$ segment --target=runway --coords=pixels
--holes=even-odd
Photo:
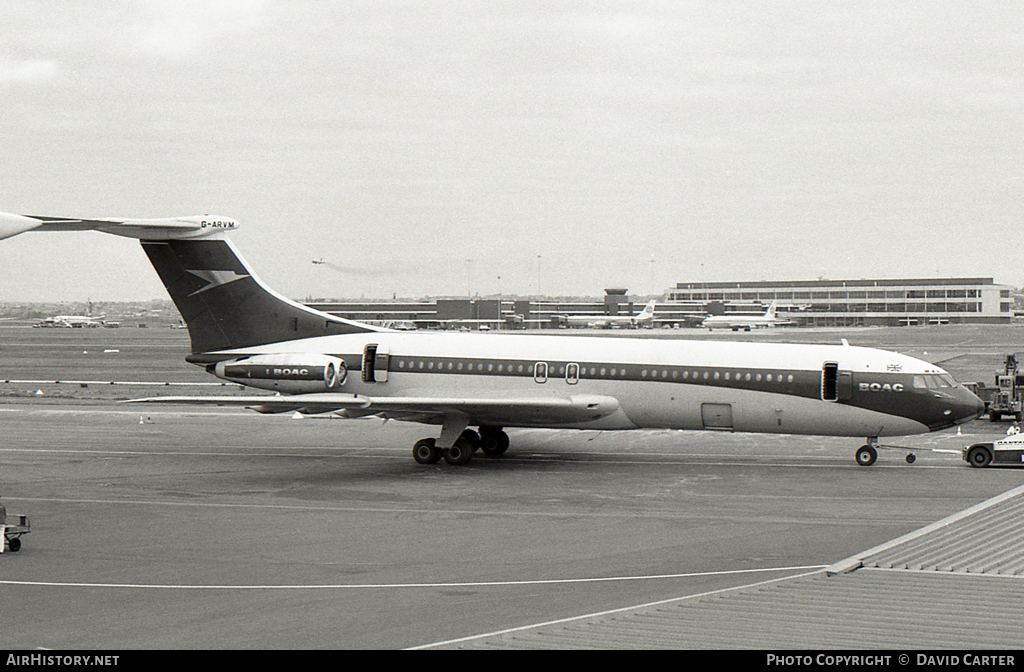
[[[1024,470],[969,468],[956,452],[974,436],[992,437],[1006,427],[981,421],[964,427],[962,438],[949,431],[893,441],[916,449],[916,465],[903,461],[904,451],[884,451],[870,469],[854,464],[855,439],[664,431],[622,432],[511,430],[512,450],[500,459],[479,455],[465,467],[415,464],[411,445],[437,429],[408,423],[260,415],[240,410],[119,405],[133,390],[48,386],[42,395],[8,384],[0,411],[0,492],[9,512],[29,514],[34,525],[20,552],[0,555],[0,629],[4,649],[412,648],[800,575],[866,550],[1020,485]],[[177,368],[176,381],[210,381],[171,346],[148,349],[123,340],[120,355],[76,371],[71,357],[53,349],[39,371],[19,363],[16,378],[50,378],[53,374],[142,380],[133,369],[155,372]],[[0,363],[22,362],[23,349],[5,346]],[[74,356],[98,344],[66,347]],[[183,340],[179,331],[151,338]],[[71,339],[65,333],[40,338]]]

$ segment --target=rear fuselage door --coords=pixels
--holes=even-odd
[[[389,352],[386,346],[378,346],[376,350],[374,361],[374,378],[376,382],[387,382],[388,378],[388,371],[390,360]]]
[[[367,383],[382,382],[387,382],[389,362],[389,356],[387,347],[376,344],[367,344],[364,348],[362,363],[362,381]]]

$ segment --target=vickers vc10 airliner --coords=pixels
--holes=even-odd
[[[879,437],[934,432],[974,419],[983,411],[983,402],[934,364],[892,352],[848,345],[816,345],[504,334],[402,332],[346,320],[308,308],[267,288],[246,264],[226,235],[238,227],[233,218],[201,216],[161,219],[80,219],[2,214],[0,218],[0,239],[28,231],[95,230],[138,239],[187,325],[192,349],[185,359],[221,379],[281,395],[149,398],[148,402],[244,405],[260,412],[335,413],[344,417],[377,416],[440,426],[439,436],[416,441],[412,454],[418,463],[466,464],[477,449],[490,456],[502,455],[510,445],[504,428],[525,427],[618,430],[655,428],[868,437],[855,456],[861,466],[875,463]]]

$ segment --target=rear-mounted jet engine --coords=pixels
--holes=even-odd
[[[344,384],[347,374],[345,363],[341,359],[323,355],[298,354],[294,355],[260,355],[242,359],[222,361],[215,364],[211,370],[218,378],[246,386],[295,394],[323,392],[336,390]]]

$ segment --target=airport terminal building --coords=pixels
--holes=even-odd
[[[904,326],[968,323],[1009,323],[1013,315],[1012,286],[994,284],[993,278],[950,278],[946,279],[894,279],[734,282],[679,283],[667,292],[667,303],[697,303],[711,307],[717,302],[725,313],[757,313],[774,300],[778,303],[779,316],[793,321],[800,326]]]
[[[892,279],[678,283],[656,300],[655,327],[695,327],[708,315],[761,315],[773,301],[777,303],[777,316],[802,327],[911,326],[969,323],[1009,323],[1013,316],[1013,287],[995,284],[992,278],[940,278],[932,279]],[[417,301],[387,301],[307,302],[312,307],[341,317],[390,327],[407,325],[422,328],[462,328],[477,329],[486,324],[490,329],[555,328],[566,325],[562,315],[612,316],[637,314],[649,297],[630,297],[625,289],[606,289],[604,298],[580,299],[490,297],[425,299]]]

